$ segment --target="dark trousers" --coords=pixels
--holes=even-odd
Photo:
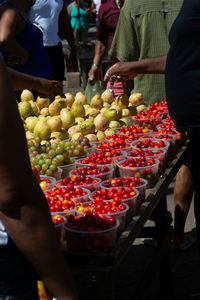
[[[189,132],[190,144],[191,153],[192,159],[192,173],[194,185],[194,212],[196,220],[196,226],[198,243],[199,253],[200,255],[200,128],[198,129],[193,129]]]
[[[45,47],[46,51],[47,50],[50,60],[53,71],[53,75],[52,75],[51,79],[57,80],[61,82],[64,80],[64,72],[65,68],[64,57],[62,49],[62,45],[60,42],[58,45],[49,47]]]
[[[15,246],[0,246],[0,300],[39,300],[37,289],[37,281],[38,277],[36,273],[31,265]]]

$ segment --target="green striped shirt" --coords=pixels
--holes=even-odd
[[[165,55],[167,54],[169,48],[168,35],[170,29],[182,5],[183,0],[125,0],[124,6],[122,8],[112,44],[109,54],[117,58],[121,61],[133,61]],[[134,90],[131,92],[139,92],[143,94],[144,100],[145,102],[150,103],[165,99],[165,92],[164,75],[146,75],[140,74],[134,80]],[[164,7],[169,12],[165,14],[161,11]]]

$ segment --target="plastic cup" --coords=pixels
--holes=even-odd
[[[160,161],[156,159],[155,160],[156,163],[150,166],[140,167],[124,167],[120,165],[123,164],[125,160],[118,163],[117,163],[119,171],[120,177],[140,177],[145,179],[148,181],[147,188],[153,188],[156,183],[158,179],[158,174]]]
[[[72,229],[64,225],[64,229],[66,234],[67,241],[67,245],[69,250],[75,250],[81,252],[95,253],[104,252],[108,252],[114,245],[116,241],[118,232],[119,225],[119,221],[117,219],[116,221],[116,225],[108,229],[96,231],[81,231]]]
[[[56,185],[56,179],[54,177],[50,176],[40,175],[41,182],[44,181],[45,177],[46,178],[51,181],[49,182],[51,183],[44,184],[40,184],[41,189],[44,191],[51,189],[52,187]]]
[[[115,171],[113,167],[109,166],[105,166],[109,168],[109,171],[107,172],[102,173],[102,174],[86,175],[86,176],[94,178],[99,178],[103,181],[108,179],[112,179],[114,175],[114,171]],[[70,171],[69,175],[70,177],[74,175],[82,175],[80,174],[73,174],[74,169],[73,171],[72,169],[72,171]],[[100,169],[103,167],[101,166],[97,167]],[[78,168],[79,171],[82,168]]]

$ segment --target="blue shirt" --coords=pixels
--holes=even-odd
[[[15,37],[16,40],[23,48],[27,50],[29,54],[29,58],[27,63],[21,66],[12,65],[10,67],[20,72],[25,73],[26,73],[33,76],[45,78],[49,78],[52,74],[52,70],[50,60],[47,52],[43,45],[43,37],[42,33],[37,27],[30,23],[27,23],[24,19],[25,23],[25,26],[23,30],[17,35]],[[7,65],[7,63],[9,54],[6,52],[1,48],[0,47],[0,51],[2,54]]]

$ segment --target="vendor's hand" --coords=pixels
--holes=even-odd
[[[63,85],[61,82],[54,80],[50,80],[42,78],[38,78],[36,83],[34,87],[35,90],[41,94],[47,97],[55,96],[56,95],[61,95],[59,96],[64,97],[64,95],[62,91]]]
[[[95,81],[99,80],[100,76],[100,68],[99,66],[95,66],[93,65],[90,70],[88,74],[89,79],[92,80],[97,80]]]
[[[131,65],[130,62],[119,62],[115,64],[108,69],[104,77],[104,81],[107,82],[111,77],[116,81],[126,81],[135,78],[138,74],[132,71],[130,65]]]
[[[27,63],[29,58],[29,54],[26,50],[22,48],[21,54],[20,56],[18,55],[13,55],[11,53],[8,57],[8,65],[12,66],[13,65],[19,65],[19,66],[23,65]]]

